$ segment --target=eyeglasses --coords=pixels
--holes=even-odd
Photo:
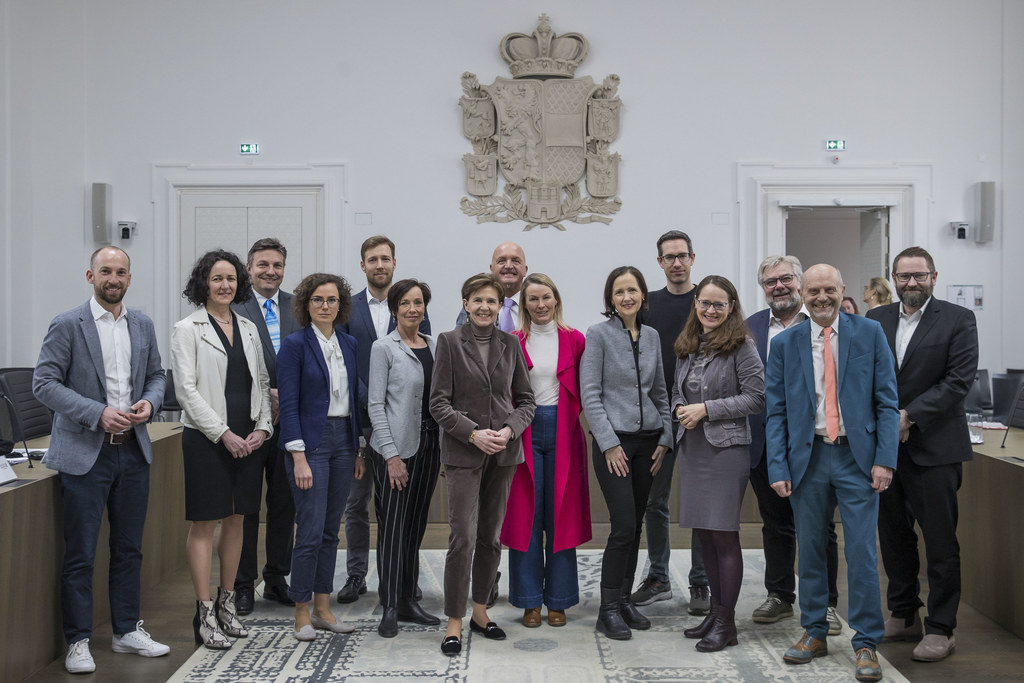
[[[893,277],[899,282],[904,284],[909,282],[912,277],[917,283],[926,283],[932,274],[929,270],[929,272],[901,273],[893,273]]]
[[[687,263],[693,255],[693,253],[687,252],[676,254],[666,254],[658,258],[660,262],[665,265],[670,265],[677,260],[683,263]]]
[[[338,307],[340,303],[340,298],[332,297],[326,299],[322,297],[316,296],[315,297],[311,297],[310,302],[311,305],[318,308],[322,307],[326,304],[330,308],[334,308]]]
[[[717,312],[724,312],[731,302],[723,302],[704,300],[697,300],[697,304],[700,310],[705,311],[712,308]]]
[[[768,289],[773,289],[779,282],[785,286],[789,286],[795,281],[796,277],[794,274],[787,274],[782,276],[774,278],[769,278],[761,281],[762,286]]]

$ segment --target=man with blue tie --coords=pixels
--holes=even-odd
[[[161,362],[152,321],[142,313],[127,309],[121,302],[131,282],[130,259],[119,247],[102,247],[92,254],[86,278],[95,291],[90,301],[53,319],[44,338],[33,378],[33,393],[54,415],[46,465],[59,472],[63,503],[64,550],[61,597],[64,636],[69,646],[64,665],[69,673],[92,673],[96,667],[89,648],[93,616],[93,569],[103,514],[106,509],[110,530],[109,594],[114,652],[156,657],[168,654],[171,648],[152,639],[139,620],[143,531],[148,504],[151,442],[145,425],[162,404],[166,379]],[[29,613],[21,619],[39,618]]]
[[[347,580],[336,596],[339,603],[351,603],[367,591],[365,579],[368,569],[369,543],[369,506],[373,482],[367,471],[364,451],[368,446],[371,434],[370,420],[367,411],[369,364],[372,344],[396,328],[397,322],[390,312],[387,301],[397,263],[394,243],[386,236],[377,235],[368,238],[362,243],[360,267],[366,276],[367,286],[352,297],[352,309],[348,321],[342,328],[357,339],[356,362],[360,386],[359,395],[360,424],[363,430],[355,472],[344,514],[345,521]],[[440,620],[424,613],[416,618],[427,625],[437,624]],[[424,334],[430,334],[430,324],[426,313],[419,329]],[[409,615],[399,614],[400,619]]]
[[[254,243],[248,252],[246,268],[252,283],[254,295],[242,304],[231,305],[235,312],[254,322],[258,328],[270,381],[272,417],[275,425],[279,421],[276,358],[282,339],[298,329],[293,311],[294,296],[280,289],[284,275],[287,250],[277,238],[263,238]],[[278,438],[276,433],[265,441],[258,454],[263,463],[266,486],[266,527],[265,534],[266,562],[262,573],[264,580],[263,598],[291,606],[295,604],[288,596],[287,576],[290,572],[294,533],[295,508],[284,464],[284,451],[278,448]],[[250,614],[254,607],[254,585],[257,577],[259,512],[245,516],[242,550],[235,581],[236,607],[239,614]]]
[[[856,679],[875,682],[883,677],[875,649],[884,635],[875,541],[880,493],[890,485],[896,464],[900,420],[892,355],[881,327],[877,322],[839,312],[845,288],[839,270],[822,263],[805,271],[803,297],[810,319],[785,330],[772,339],[766,372],[767,414],[766,432],[769,481],[778,495],[791,498],[798,542],[799,598],[804,635],[782,658],[789,664],[804,664],[829,653],[826,642],[828,594],[826,560],[827,525],[835,496],[841,512],[849,590],[849,624],[855,632],[852,641],[856,656]]]

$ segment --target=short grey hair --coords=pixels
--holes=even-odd
[[[769,270],[783,264],[789,264],[792,268],[794,274],[801,285],[803,281],[803,269],[799,260],[796,256],[788,255],[772,255],[765,258],[759,266],[757,275],[758,283],[762,285],[764,273]]]

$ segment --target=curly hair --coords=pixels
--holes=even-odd
[[[207,252],[196,261],[183,291],[182,296],[196,307],[205,306],[209,298],[209,286],[208,281],[210,273],[214,264],[220,261],[229,262],[236,270],[236,292],[232,303],[240,304],[249,300],[252,295],[251,281],[244,265],[238,256],[232,252],[220,249]]]
[[[743,315],[735,286],[727,278],[716,275],[709,275],[702,279],[695,289],[693,305],[683,329],[675,341],[673,349],[677,357],[682,358],[696,352],[700,346],[700,337],[703,332],[703,327],[697,311],[697,302],[703,289],[710,285],[716,286],[726,293],[732,308],[727,318],[706,336],[706,350],[711,352],[729,353],[743,344],[750,334]]]
[[[402,299],[411,289],[419,287],[423,300],[424,310],[429,305],[431,298],[431,292],[426,283],[413,279],[404,279],[394,283],[388,291],[387,300],[388,308],[392,315],[397,317],[398,309]]]
[[[616,279],[624,275],[629,274],[634,276],[642,293],[643,299],[640,309],[642,311],[647,311],[649,307],[648,289],[642,273],[636,267],[627,265],[618,267],[611,271],[606,280],[603,297],[604,299],[605,309],[601,314],[610,319],[618,314],[612,300],[612,292],[614,283]]]
[[[351,309],[351,290],[346,280],[340,276],[324,273],[315,273],[305,277],[297,286],[294,291],[294,315],[298,324],[303,327],[308,326],[311,322],[311,317],[309,313],[309,304],[315,290],[319,287],[326,284],[334,284],[338,290],[339,300],[338,312],[333,323],[335,326],[344,324],[348,320]]]

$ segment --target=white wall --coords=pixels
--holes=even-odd
[[[161,162],[241,166],[237,143],[256,140],[264,151],[254,163],[267,166],[329,161],[350,164],[349,213],[372,213],[373,226],[345,225],[345,275],[360,284],[357,246],[368,234],[386,233],[398,242],[399,274],[425,278],[435,290],[432,317],[443,331],[458,308],[458,287],[466,276],[484,268],[495,243],[514,238],[525,247],[532,270],[550,273],[564,293],[569,321],[583,327],[597,320],[604,275],[625,261],[641,266],[652,284],[663,282],[654,258],[654,240],[668,227],[686,229],[695,239],[695,277],[714,272],[735,278],[733,250],[752,248],[737,239],[735,164],[741,160],[826,165],[825,138],[847,138],[844,163],[927,162],[934,168],[932,203],[918,240],[936,256],[941,281],[986,284],[986,311],[979,314],[983,365],[995,368],[1024,361],[1005,339],[1020,339],[1020,315],[1005,303],[1007,246],[1023,254],[1021,237],[999,234],[992,245],[957,244],[945,237],[944,225],[974,214],[972,184],[983,179],[999,182],[1004,225],[1015,228],[1024,216],[1024,203],[1005,190],[1024,179],[1019,122],[1024,55],[1020,0],[866,0],[862,2],[669,0],[520,3],[302,0],[141,3],[124,0],[0,0],[5,48],[4,154],[11,176],[0,197],[8,249],[0,264],[10,282],[1,305],[15,326],[0,353],[2,364],[32,364],[50,317],[86,299],[85,259],[94,246],[84,234],[84,188],[94,180],[113,183],[115,218],[139,221],[139,235],[130,245],[134,276],[128,304],[150,310],[167,287],[151,278],[157,254],[150,195],[151,164]],[[460,74],[471,70],[485,83],[509,74],[496,45],[508,31],[533,32],[539,13],[548,12],[555,33],[582,31],[592,48],[577,75],[621,75],[622,135],[612,148],[623,155],[620,194],[624,206],[613,222],[523,233],[517,224],[477,224],[457,208],[464,193],[461,156],[470,149],[460,129]],[[713,224],[712,213],[729,214],[730,225]]]

